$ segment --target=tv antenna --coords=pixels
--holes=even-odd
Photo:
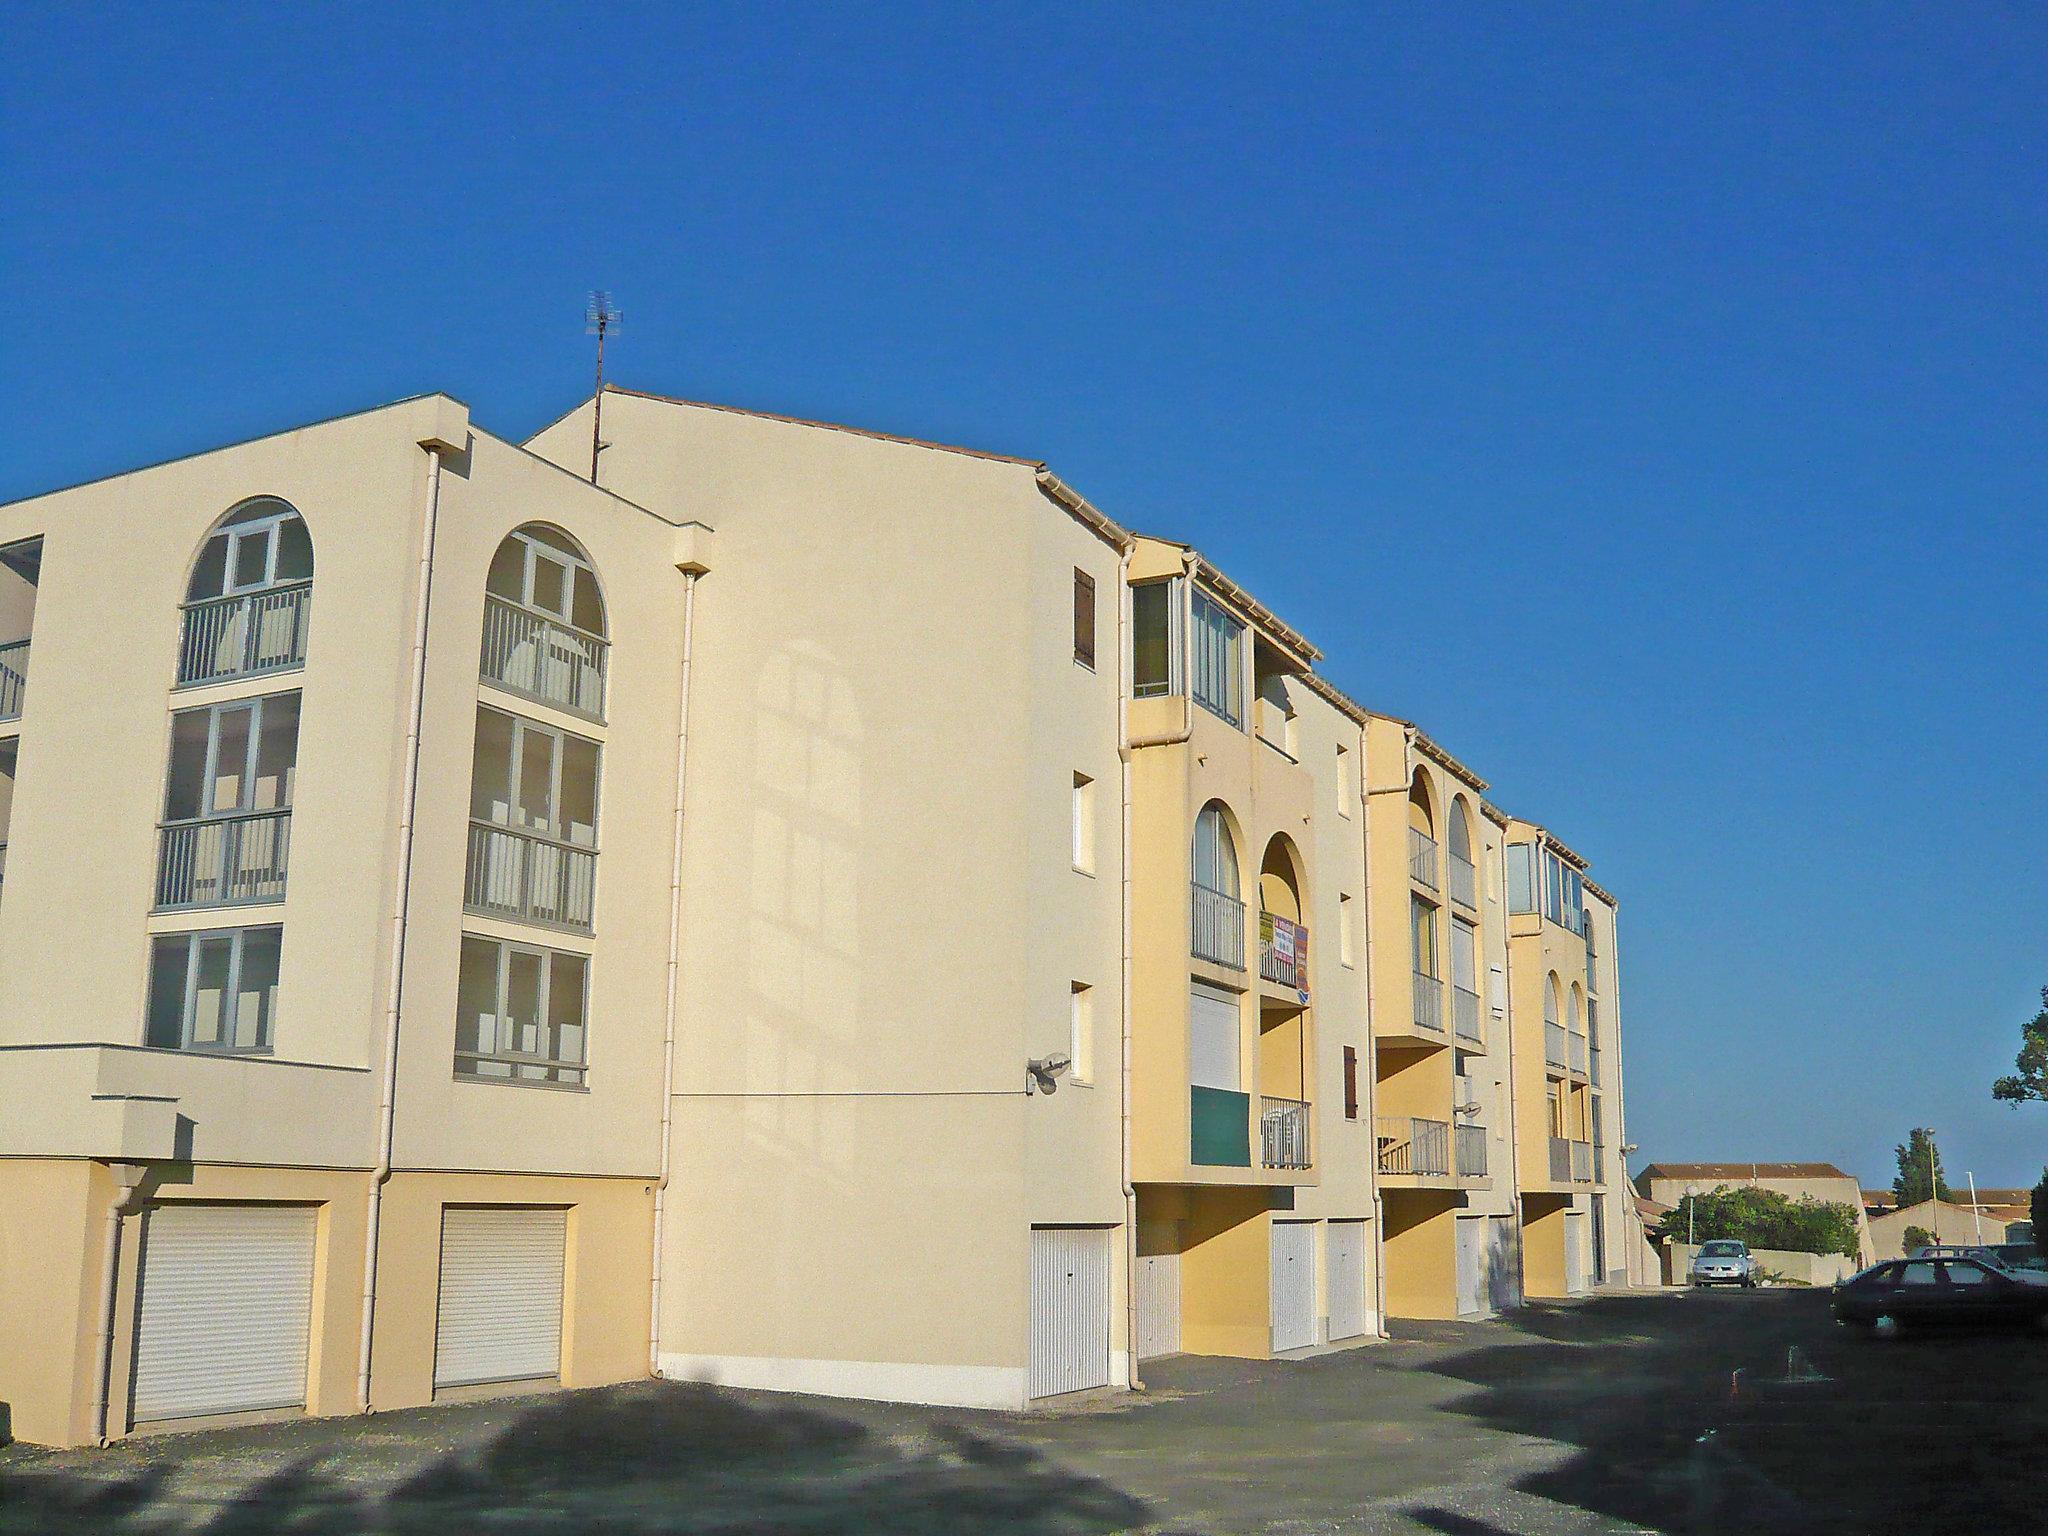
[[[604,445],[601,438],[601,422],[604,381],[604,352],[607,333],[622,322],[624,314],[614,308],[610,293],[605,290],[593,290],[590,294],[586,315],[586,333],[597,336],[596,379],[594,402],[590,481],[595,486],[598,482],[598,457]]]

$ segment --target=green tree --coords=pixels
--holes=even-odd
[[[2031,1100],[2048,1102],[2048,986],[2042,989],[2042,1008],[2033,1019],[2022,1026],[2022,1045],[2016,1059],[2016,1074],[1995,1079],[1992,1089],[1993,1098],[2016,1105]]]
[[[1816,1201],[1807,1196],[1795,1201],[1778,1192],[1752,1187],[1721,1187],[1709,1193],[1687,1197],[1662,1217],[1656,1235],[1665,1240],[1687,1242],[1689,1230],[1696,1241],[1724,1238],[1740,1239],[1753,1248],[1859,1257],[1857,1211],[1848,1204]]]
[[[1915,1225],[1910,1225],[1905,1228],[1902,1239],[1904,1251],[1909,1255],[1921,1247],[1931,1245],[1934,1241],[1934,1236],[1928,1229]]]
[[[1893,1185],[1894,1195],[1901,1207],[1918,1203],[1933,1198],[1947,1200],[1950,1195],[1939,1153],[1929,1129],[1916,1127],[1910,1133],[1908,1143],[1894,1147],[1899,1170]],[[1930,1192],[1930,1173],[1932,1177],[1932,1188]]]
[[[2048,1255],[2048,1168],[2044,1168],[2043,1177],[2032,1190],[2030,1204],[2033,1239],[2037,1249]]]

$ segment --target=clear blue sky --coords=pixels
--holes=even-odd
[[[585,289],[608,285],[628,314],[613,373],[622,383],[1040,456],[1128,524],[1189,538],[1323,645],[1331,677],[1372,706],[1414,716],[1493,780],[1501,804],[1548,821],[1621,897],[1631,1132],[1646,1157],[1830,1158],[1879,1183],[1910,1124],[1935,1124],[1951,1174],[2029,1183],[2048,1159],[2048,1107],[2010,1112],[1987,1099],[2048,976],[2048,519],[2048,284],[2048,19],[2035,7],[856,7],[437,6],[387,22],[376,7],[16,7],[1,58],[2,499],[428,389],[453,391],[498,432],[523,436],[586,390]]]

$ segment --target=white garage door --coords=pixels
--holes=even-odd
[[[1171,1252],[1138,1256],[1137,1295],[1139,1357],[1144,1360],[1180,1351],[1180,1255]]]
[[[1456,1223],[1456,1279],[1458,1312],[1460,1316],[1481,1316],[1489,1310],[1487,1275],[1488,1221],[1483,1218],[1459,1218]]]
[[[1585,1213],[1569,1210],[1564,1217],[1564,1235],[1566,1282],[1567,1294],[1575,1295],[1583,1293],[1587,1289],[1588,1247]]]
[[[1356,1337],[1367,1332],[1366,1276],[1367,1272],[1367,1224],[1360,1220],[1332,1220],[1326,1230],[1326,1277],[1330,1340],[1335,1341]]]
[[[1307,1347],[1316,1343],[1315,1224],[1307,1222],[1275,1222],[1272,1227],[1271,1248],[1271,1318],[1272,1348],[1276,1353]]]
[[[1496,1216],[1489,1219],[1490,1235],[1488,1258],[1488,1287],[1491,1310],[1500,1313],[1521,1305],[1520,1267],[1517,1254],[1515,1220],[1512,1216]]]
[[[566,1212],[560,1208],[446,1207],[443,1221],[434,1380],[435,1388],[555,1377],[560,1369]]]
[[[1031,1310],[1027,1393],[1034,1399],[1109,1385],[1109,1294],[1110,1230],[1099,1228],[1033,1228],[1031,1234]]]
[[[144,1217],[131,1408],[132,1421],[142,1422],[304,1405],[317,1213],[312,1207],[175,1204],[153,1207]]]

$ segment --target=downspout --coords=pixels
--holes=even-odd
[[[1508,1053],[1507,1081],[1510,1187],[1508,1193],[1515,1240],[1515,1257],[1517,1269],[1517,1292],[1526,1304],[1526,1253],[1520,1167],[1519,1104],[1520,1082],[1515,1024],[1512,970],[1513,912],[1508,890],[1502,890],[1503,919],[1507,929],[1503,951],[1503,997]],[[1501,831],[1503,887],[1507,878],[1507,830]]]
[[[362,1304],[358,1358],[357,1408],[362,1413],[371,1413],[372,1348],[378,1268],[382,1191],[391,1175],[395,1120],[395,1089],[413,841],[418,786],[433,555],[438,523],[444,444],[424,442],[430,457],[426,511],[418,564],[416,610],[411,665],[409,715],[405,747],[391,933],[377,1159],[368,1190]]]
[[[147,1199],[143,1186],[148,1171],[145,1164],[115,1163],[109,1166],[122,1187],[108,1210],[101,1275],[102,1319],[97,1348],[96,1395],[93,1430],[94,1443],[101,1448],[109,1443],[107,1430],[110,1408],[112,1354],[117,1310],[119,1259],[124,1218],[143,1208]]]
[[[650,1291],[649,1376],[658,1375],[665,1201],[671,1170],[671,1134],[682,899],[685,797],[693,654],[695,589],[701,568],[682,568],[685,583],[680,690],[672,835],[672,861],[661,1086],[659,1172],[654,1191],[652,1269]]]
[[[1370,1054],[1366,1063],[1365,1112],[1367,1120],[1373,1214],[1373,1261],[1376,1322],[1375,1335],[1381,1339],[1389,1339],[1385,1257],[1385,1213],[1378,1166],[1376,1098],[1378,1039],[1372,1010],[1373,988],[1373,887],[1370,821],[1372,810],[1368,729],[1362,723],[1359,728],[1361,846],[1364,871],[1362,883],[1365,930],[1365,983],[1367,995],[1367,1041]]]
[[[1133,829],[1133,744],[1128,731],[1132,668],[1131,643],[1128,629],[1131,604],[1129,577],[1132,547],[1128,540],[1120,551],[1118,586],[1118,679],[1117,730],[1120,765],[1120,1173],[1125,1217],[1127,1381],[1128,1390],[1145,1391],[1138,1367],[1137,1234],[1137,1195],[1133,1174],[1133,1097],[1132,1093],[1134,936],[1132,875]]]

